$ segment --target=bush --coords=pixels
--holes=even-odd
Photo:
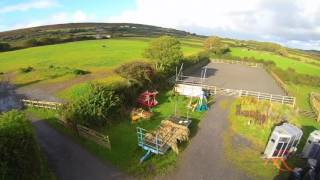
[[[103,126],[111,120],[114,115],[119,115],[120,110],[122,102],[120,97],[112,87],[99,84],[90,84],[90,88],[89,93],[84,95],[80,98],[72,103],[62,110],[62,114],[63,118],[75,124],[80,123],[89,126]]]
[[[147,86],[147,85],[152,83],[152,79],[153,79],[155,74],[155,70],[154,69],[150,63],[142,62],[132,62],[122,65],[114,71],[117,73],[122,77],[128,79],[131,84],[136,84],[140,86]]]
[[[41,42],[40,44],[39,40],[33,38],[25,41],[23,46],[26,47],[32,47],[41,45]]]
[[[73,74],[78,75],[83,75],[88,74],[91,72],[79,69],[75,69],[74,71],[73,69]]]
[[[35,70],[34,69],[34,68],[30,66],[25,68],[20,68],[20,72],[23,73],[28,73]]]
[[[11,47],[9,43],[4,42],[0,42],[0,53],[2,51],[6,51],[10,50]]]
[[[17,111],[12,111],[3,114],[0,117],[0,177],[3,179],[40,179],[39,175],[41,171],[41,160],[40,151],[36,141],[32,126],[31,126],[30,122],[26,119],[25,115]]]

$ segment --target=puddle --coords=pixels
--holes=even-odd
[[[23,106],[20,100],[21,96],[21,95],[16,94],[14,86],[13,86],[6,82],[2,82],[1,84],[0,82],[0,112],[5,112],[14,109],[21,109]]]

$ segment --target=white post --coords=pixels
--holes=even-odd
[[[284,95],[282,99],[282,104],[284,104],[284,97],[285,99]]]

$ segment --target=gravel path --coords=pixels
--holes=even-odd
[[[34,116],[29,115],[33,125],[36,130],[37,138],[41,146],[44,150],[48,158],[49,164],[52,168],[57,176],[58,179],[63,180],[106,180],[110,179],[119,180],[130,179],[110,164],[102,162],[79,145],[75,143],[72,139],[59,133],[48,125],[45,121],[36,119]]]
[[[192,139],[190,144],[184,152],[182,153],[180,161],[178,162],[177,169],[175,170],[164,179],[185,180],[244,180],[251,179],[243,173],[239,171],[231,164],[225,158],[223,147],[223,135],[224,131],[228,128],[228,108],[222,109],[219,105],[222,99],[231,98],[229,97],[218,97],[216,102],[205,115],[204,119],[200,122],[198,131],[195,137]]]

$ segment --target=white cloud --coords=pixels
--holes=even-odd
[[[35,9],[42,9],[52,7],[57,5],[57,2],[54,0],[33,0],[33,1],[21,3],[16,4],[12,5],[5,6],[0,8],[0,13],[4,14],[5,13],[9,13],[19,11],[25,11]]]
[[[126,11],[117,16],[111,17],[106,20],[109,22],[127,22],[148,24],[181,29],[208,35],[213,34],[230,37],[244,39],[253,39],[278,42],[289,45],[294,45],[289,41],[300,41],[299,47],[303,47],[303,42],[309,48],[319,48],[319,46],[313,46],[312,41],[320,39],[320,1],[312,0],[222,0],[163,0],[136,0],[136,8],[133,10]]]
[[[85,22],[89,20],[90,19],[89,15],[88,15],[82,11],[80,10],[76,11],[73,15],[72,20],[72,22]]]
[[[95,19],[95,15],[86,13],[81,10],[78,10],[72,13],[63,12],[55,14],[50,18],[51,20],[50,19],[51,24],[58,23],[68,23],[73,22],[71,23],[82,22],[87,22],[92,20]]]
[[[69,23],[89,22],[93,20],[95,17],[95,15],[88,14],[80,10],[77,10],[77,11],[70,13],[63,12],[57,13],[53,15],[46,19],[41,19],[28,22],[24,23],[16,24],[8,28],[2,27],[2,28],[6,30],[15,29],[26,28],[39,26],[44,25],[56,24]]]

